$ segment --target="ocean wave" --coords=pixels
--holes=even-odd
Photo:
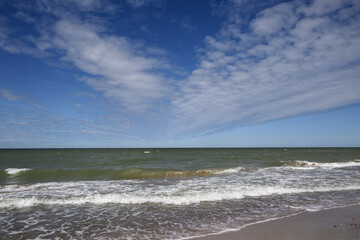
[[[181,194],[177,193],[161,192],[153,193],[141,191],[137,191],[129,193],[113,193],[101,194],[97,193],[84,196],[77,196],[69,195],[68,197],[60,196],[56,197],[52,196],[44,197],[40,196],[22,197],[11,197],[13,198],[0,197],[0,208],[22,208],[31,207],[39,205],[70,205],[93,204],[97,205],[106,204],[155,204],[186,205],[204,202],[210,202],[226,200],[236,200],[248,197],[257,197],[273,195],[293,194],[315,192],[325,192],[351,190],[359,190],[360,186],[328,187],[302,188],[291,188],[271,186],[253,186],[249,187],[244,187],[241,189],[225,189],[219,188],[214,190],[200,191],[191,191]]]
[[[295,169],[313,169],[322,168],[331,169],[338,168],[353,167],[360,166],[360,160],[356,159],[354,161],[342,162],[320,162],[302,161],[298,160],[293,162],[284,162],[284,166],[287,167],[289,167]]]
[[[23,172],[28,171],[33,169],[27,168],[8,168],[4,170],[8,175],[16,175]]]
[[[6,174],[4,175],[5,179],[7,174],[13,176],[10,181],[15,181],[17,177],[21,177],[21,181],[28,183],[52,181],[87,180],[89,181],[94,180],[115,180],[138,179],[148,179],[186,177],[199,177],[219,175],[233,174],[238,172],[245,168],[239,167],[232,168],[211,169],[189,170],[176,170],[162,169],[140,168],[118,169],[120,170],[112,169],[41,169],[19,168],[9,168],[4,170]],[[6,179],[3,180],[6,184]]]
[[[214,174],[229,174],[238,173],[240,171],[246,169],[243,167],[235,167],[233,168],[222,169],[218,169],[212,170],[213,175]]]

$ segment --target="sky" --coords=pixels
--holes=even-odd
[[[5,0],[0,2],[0,148],[97,147],[350,147],[360,147],[360,0],[265,1],[243,0],[126,0],[118,1],[104,0],[33,0],[29,1]]]

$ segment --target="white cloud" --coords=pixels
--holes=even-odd
[[[98,10],[105,11],[112,11],[114,6],[106,0],[100,1],[102,0],[70,0],[66,1],[58,0],[37,0],[35,4],[33,4],[37,9],[41,11],[59,15],[68,12],[85,11],[83,12],[100,11]],[[26,3],[18,3],[19,7],[23,7]],[[25,7],[29,8],[30,6]]]
[[[165,68],[170,66],[163,60],[165,51],[155,47],[150,47],[125,37],[108,33],[105,23],[92,15],[89,11],[108,13],[108,9],[117,9],[114,5],[103,3],[98,0],[89,0],[83,1],[73,0],[68,2],[58,1],[39,0],[35,6],[29,6],[19,2],[19,14],[29,10],[38,12],[39,18],[38,27],[41,37],[31,36],[14,38],[10,33],[0,30],[0,47],[12,53],[24,53],[42,57],[49,55],[56,57],[64,62],[70,63],[86,74],[82,79],[95,90],[103,92],[105,96],[119,103],[126,110],[141,112],[150,110],[158,101],[169,93],[166,89],[168,84],[160,73]],[[79,12],[85,11],[86,15]]]
[[[122,139],[128,139],[132,134],[129,132],[125,132],[121,124],[108,126],[101,123],[107,119],[103,119],[99,116],[91,121],[81,120],[77,118],[62,117],[60,113],[43,109],[30,109],[25,105],[18,107],[12,107],[4,105],[0,105],[1,112],[0,117],[0,133],[1,139],[6,146],[13,147],[19,147],[19,145],[29,147],[39,147],[39,141],[42,147],[57,147],[66,145],[69,147],[76,145],[80,142],[84,142],[84,147],[91,145],[96,146],[101,146],[105,147],[110,145],[116,146],[116,143]]]
[[[315,0],[314,3],[309,6],[304,6],[299,8],[298,11],[304,14],[309,17],[313,16],[317,17],[318,16],[323,16],[330,13],[342,8],[346,7],[346,5],[350,4],[354,4],[359,5],[356,1],[348,0]]]
[[[263,35],[270,35],[274,33],[276,34],[283,29],[287,30],[296,22],[297,18],[293,13],[294,9],[294,4],[283,3],[271,8],[266,9],[258,14],[256,18],[252,21],[250,25],[252,28],[254,34]]]
[[[0,87],[0,95],[1,97],[6,99],[9,101],[24,101],[24,103],[28,104],[38,109],[43,109],[47,108],[46,106],[38,103],[37,101],[30,97],[26,95],[20,95],[13,93],[13,92],[6,89],[1,89]]]
[[[68,2],[72,2],[76,4],[81,8],[79,9],[87,10],[100,8],[103,5],[100,0],[72,0]]]
[[[4,98],[10,101],[18,101],[22,99],[22,97],[14,94],[11,92],[5,89],[0,89],[0,95]]]
[[[138,8],[150,5],[150,4],[161,5],[164,0],[126,0],[126,2],[130,5],[135,8]]]
[[[172,102],[174,120],[173,124],[177,126],[178,133],[199,133],[218,128],[250,124],[324,110],[353,103],[360,101],[360,30],[357,25],[360,21],[359,4],[355,1],[341,2],[336,5],[329,4],[325,1],[316,1],[309,6],[299,2],[280,4],[262,11],[249,24],[249,32],[241,31],[236,19],[242,16],[230,15],[231,22],[221,30],[217,37],[206,37],[207,47],[198,67],[180,87],[180,91]],[[343,13],[344,8],[353,14],[346,17]]]
[[[0,16],[0,48],[1,48],[11,53],[23,53],[31,55],[37,57],[42,57],[46,55],[46,54],[39,50],[34,47],[32,42],[28,39],[32,37],[26,36],[27,37],[19,36],[21,37],[17,36],[15,38],[16,33],[15,29],[10,27],[9,24],[9,19],[3,16]],[[25,20],[25,18],[26,17],[15,14],[16,17],[20,17],[21,19]],[[31,21],[28,16],[26,20],[27,21]]]
[[[64,51],[63,60],[73,63],[77,68],[93,76],[84,79],[89,85],[95,89],[103,92],[107,97],[118,100],[127,108],[131,110],[139,110],[143,109],[145,105],[149,105],[158,99],[164,96],[166,83],[161,75],[153,72],[156,69],[160,68],[161,61],[154,58],[147,57],[141,54],[140,50],[133,47],[133,45],[127,38],[109,35],[101,33],[93,26],[75,20],[61,19],[54,27],[55,36],[51,39],[52,43],[51,47]]]

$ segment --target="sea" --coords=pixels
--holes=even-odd
[[[177,149],[0,149],[0,239],[185,239],[239,229],[247,225],[305,212],[360,204],[360,148],[181,148]]]

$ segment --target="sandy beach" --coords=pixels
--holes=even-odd
[[[329,240],[333,239],[360,240],[360,205],[324,210],[316,212],[307,212],[292,216],[270,221],[249,225],[238,231],[233,231],[215,235],[211,235],[197,238],[193,238],[193,240],[239,240],[244,239],[248,240],[255,239],[277,240],[306,239],[323,239]]]

